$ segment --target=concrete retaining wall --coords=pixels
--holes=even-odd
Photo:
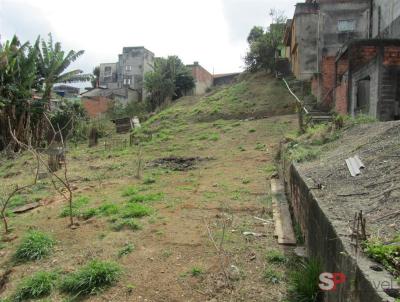
[[[299,224],[303,233],[306,247],[310,256],[318,258],[321,260],[323,272],[328,272],[332,273],[339,272],[346,274],[346,283],[337,286],[337,290],[325,293],[324,302],[373,302],[396,301],[384,292],[383,289],[392,287],[391,281],[393,278],[386,272],[375,272],[370,268],[374,263],[362,255],[356,256],[354,249],[347,241],[343,240],[343,234],[338,234],[328,215],[329,209],[323,208],[323,204],[319,202],[313,193],[312,185],[304,174],[302,175],[300,167],[283,159],[281,174],[284,180],[286,191],[292,207],[294,217]]]

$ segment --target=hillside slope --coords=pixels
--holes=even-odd
[[[197,122],[212,121],[220,119],[234,119],[261,118],[294,113],[294,103],[293,98],[288,92],[282,81],[262,72],[254,74],[243,74],[235,84],[215,88],[209,93],[202,97],[184,97],[178,100],[169,108],[165,110],[157,117],[152,120],[163,119],[168,116],[171,118],[179,117],[188,121]]]
[[[203,98],[186,97],[142,124],[142,133],[151,132],[153,137],[141,142],[141,146],[125,147],[123,142],[129,139],[127,135],[115,135],[112,139],[102,140],[98,146],[89,149],[86,144],[70,147],[67,157],[69,165],[68,173],[74,187],[74,213],[79,224],[76,229],[68,228],[68,218],[64,217],[66,204],[54,190],[50,178],[43,178],[29,191],[14,200],[11,209],[37,199],[43,205],[29,212],[10,216],[10,223],[13,229],[11,240],[0,244],[0,271],[12,267],[8,280],[0,289],[0,298],[11,297],[17,292],[22,279],[42,271],[55,273],[56,280],[63,280],[72,272],[78,271],[91,260],[114,261],[120,266],[123,272],[116,283],[97,294],[83,297],[89,301],[284,301],[287,292],[285,263],[288,257],[273,237],[269,188],[266,180],[274,171],[273,159],[283,135],[296,130],[296,117],[292,115],[279,116],[263,119],[248,118],[290,112],[290,98],[277,81],[259,74],[236,84],[222,88]],[[16,251],[25,233],[34,228],[55,238],[55,246],[48,256],[38,261],[13,262]],[[0,181],[3,186],[28,182],[34,165],[28,154],[12,161],[1,159],[0,164]],[[65,301],[72,296],[55,286],[48,297],[48,301]],[[243,232],[258,232],[262,237],[245,236]],[[143,168],[140,179],[136,178],[139,163]],[[265,219],[265,224],[253,217]]]

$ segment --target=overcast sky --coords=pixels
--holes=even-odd
[[[249,30],[255,25],[267,27],[270,23],[268,12],[272,9],[284,10],[288,18],[292,16],[296,0],[141,0],[0,0],[0,27],[1,41],[8,39],[15,33],[23,42],[27,40],[34,41],[39,34],[46,37],[48,32],[52,32],[55,40],[60,41],[64,49],[85,50],[85,54],[72,67],[82,69],[86,72],[91,72],[94,66],[103,62],[116,62],[119,54],[124,46],[144,46],[158,56],[177,55],[187,64],[197,61],[212,73],[223,73],[239,71],[243,68],[243,57],[247,49],[246,38]]]

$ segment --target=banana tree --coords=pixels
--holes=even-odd
[[[31,127],[32,117],[31,103],[32,89],[36,87],[36,49],[28,43],[21,44],[18,38],[15,35],[10,41],[6,41],[4,45],[0,46],[0,150],[7,146],[10,141],[9,130],[9,121],[15,131],[21,140],[26,141],[27,133]]]
[[[84,50],[77,51],[71,50],[67,53],[61,49],[61,43],[59,42],[54,43],[51,33],[49,34],[48,41],[41,40],[36,42],[38,55],[37,58],[38,78],[42,88],[43,96],[43,100],[50,102],[52,88],[56,83],[60,83],[83,82],[92,80],[92,74],[83,74],[83,70],[77,69],[68,71],[69,66],[81,56],[84,54]]]

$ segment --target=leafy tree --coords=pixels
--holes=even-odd
[[[88,119],[87,114],[85,110],[80,102],[75,102],[66,100],[62,100],[56,109],[51,112],[50,119],[52,125],[57,129],[61,129],[61,133],[63,136],[63,138],[68,138],[68,136],[75,136],[75,126],[77,122],[84,121]]]
[[[260,39],[264,34],[264,29],[260,26],[254,26],[251,30],[247,39],[248,43],[250,44]]]
[[[84,82],[92,79],[92,75],[88,74],[83,74],[83,71],[78,69],[67,71],[68,67],[82,55],[85,54],[83,50],[78,51],[70,50],[67,54],[62,50],[60,42],[53,43],[52,35],[50,33],[49,36],[48,41],[41,40],[41,47],[39,47],[39,42],[36,43],[38,55],[37,60],[38,75],[42,86],[43,94],[43,99],[48,102],[50,101],[52,88],[57,83]]]
[[[254,26],[250,32],[247,40],[249,44],[249,50],[245,57],[245,63],[249,71],[254,72],[260,70],[274,70],[275,66],[275,56],[282,42],[284,33],[286,18],[281,12],[275,10],[271,10],[270,14],[272,22],[268,29],[264,31],[263,27]]]
[[[23,141],[27,141],[28,136],[33,136],[33,141],[35,138],[35,134],[32,130],[35,126],[44,108],[39,100],[32,101],[33,88],[38,88],[38,82],[36,76],[37,70],[35,62],[37,54],[36,48],[31,46],[28,42],[21,44],[18,38],[15,35],[10,41],[6,41],[4,45],[0,46],[0,150],[4,149],[10,142],[9,123],[15,131],[17,136]]]
[[[177,56],[170,56],[167,58],[160,58],[156,59],[154,69],[153,71],[146,74],[144,84],[146,89],[149,93],[149,101],[151,109],[154,110],[169,98],[174,100],[184,95],[189,91],[194,88],[195,85],[193,77],[190,71]]]
[[[92,76],[83,74],[81,70],[66,71],[70,64],[83,54],[83,51],[70,51],[66,53],[62,50],[60,43],[53,43],[51,34],[49,34],[49,41],[45,42],[38,37],[34,45],[27,42],[22,45],[16,36],[0,45],[0,151],[9,146],[11,150],[18,147],[10,137],[10,125],[18,140],[23,143],[29,142],[36,146],[42,142],[46,128],[44,121],[44,113],[50,109],[50,101],[52,88],[55,83],[81,81],[91,80]]]
[[[100,75],[100,66],[96,66],[93,70],[93,77],[91,81],[91,84],[93,88],[96,88],[98,86]]]

